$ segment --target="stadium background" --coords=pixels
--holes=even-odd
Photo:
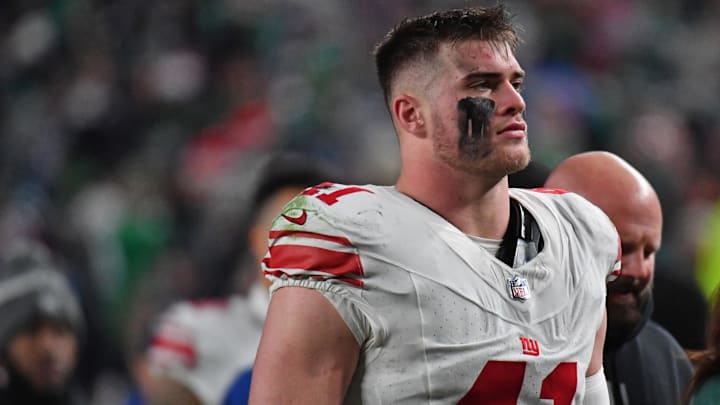
[[[243,253],[244,210],[257,167],[265,152],[280,149],[298,150],[339,167],[349,182],[392,184],[398,170],[397,146],[374,74],[371,53],[374,43],[400,18],[439,8],[489,2],[422,0],[257,0],[2,0],[0,14],[0,244],[21,234],[42,240],[54,250],[84,303],[89,320],[89,333],[79,375],[100,404],[122,396],[129,382],[124,359],[144,346],[148,322],[159,308],[176,298],[206,296],[243,288],[254,267]],[[598,149],[616,152],[640,169],[657,189],[665,210],[664,240],[656,271],[680,282],[695,282],[708,294],[720,279],[720,262],[713,250],[720,245],[720,3],[711,0],[605,1],[507,1],[523,31],[519,58],[528,75],[524,93],[534,159],[550,168],[575,152]]]

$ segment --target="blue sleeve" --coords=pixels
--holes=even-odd
[[[239,373],[229,390],[223,402],[223,405],[247,405],[248,403],[251,382],[252,374],[252,368],[251,368]]]
[[[135,386],[130,392],[127,399],[125,403],[125,405],[145,405],[145,402],[140,393],[139,389]]]

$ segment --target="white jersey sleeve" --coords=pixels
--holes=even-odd
[[[363,194],[374,194],[371,188],[324,183],[307,189],[285,206],[282,213],[273,222],[269,236],[269,250],[262,263],[265,274],[272,281],[271,294],[278,289],[287,286],[297,286],[318,290],[333,304],[350,329],[359,345],[381,338],[383,328],[379,319],[363,297],[363,289],[365,285],[365,272],[359,249],[379,241],[380,235],[371,231],[380,229],[374,222],[381,220],[377,210],[368,209],[352,212],[358,205],[353,199],[361,198]]]

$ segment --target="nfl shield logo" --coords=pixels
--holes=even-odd
[[[507,284],[508,288],[511,298],[515,300],[524,301],[531,297],[530,290],[526,279],[516,276],[513,278],[507,280]]]

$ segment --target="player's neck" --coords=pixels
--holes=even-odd
[[[491,239],[501,239],[506,231],[509,219],[509,195],[506,177],[491,184],[485,184],[477,179],[469,179],[463,176],[441,175],[426,173],[420,178],[413,178],[406,173],[402,173],[396,185],[398,190],[431,209],[466,234]]]

